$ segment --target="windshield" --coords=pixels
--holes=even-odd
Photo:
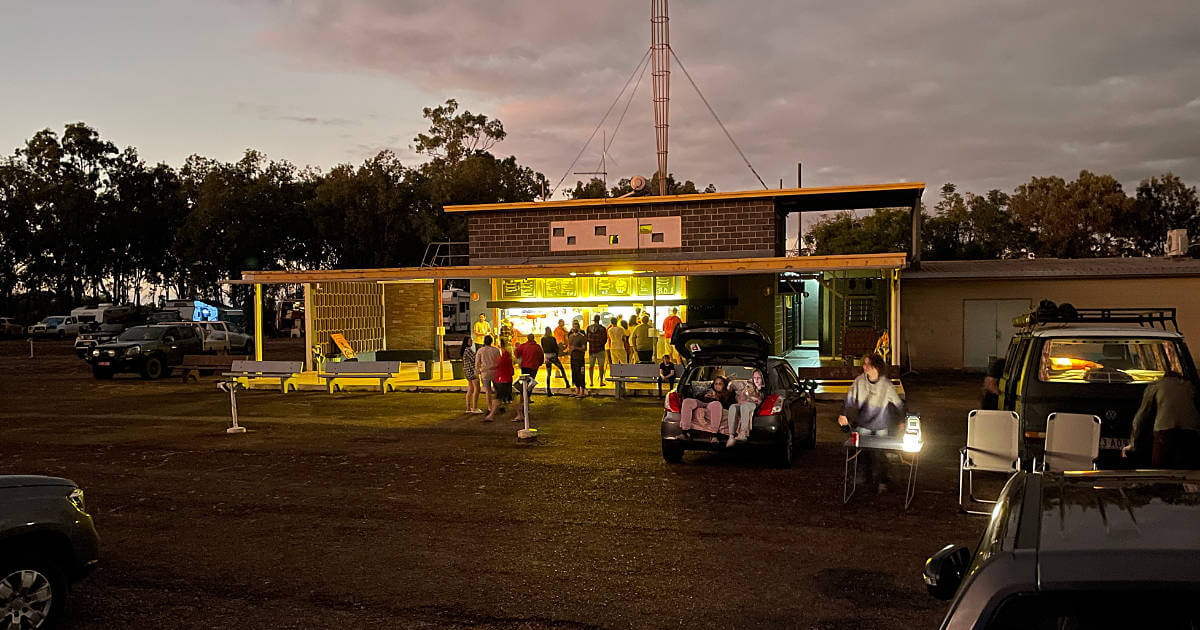
[[[56,326],[60,324],[64,321],[65,317],[48,317],[42,322],[50,326]]]
[[[162,338],[166,328],[148,327],[143,326],[131,328],[121,333],[118,339],[121,341],[137,341],[152,340]]]
[[[1043,346],[1038,379],[1045,382],[1080,383],[1145,383],[1161,379],[1166,371],[1183,372],[1178,349],[1173,339],[1104,337],[1096,338],[1052,339]]]

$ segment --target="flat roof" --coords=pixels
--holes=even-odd
[[[903,275],[904,280],[927,279],[1053,279],[1200,276],[1200,260],[1189,258],[1143,257],[1107,257],[1101,258],[1061,259],[1055,258],[942,261],[923,260],[919,270],[906,270]]]
[[[525,210],[548,210],[561,208],[603,206],[646,205],[670,203],[698,203],[715,201],[773,199],[786,212],[845,210],[885,207],[911,207],[920,199],[925,187],[925,182],[898,182],[881,184],[756,190],[660,196],[540,201],[528,202],[479,204],[445,206],[444,211],[448,213]]]
[[[906,264],[906,253],[882,253],[848,255],[685,260],[564,262],[517,265],[481,265],[430,267],[280,271],[242,271],[240,280],[226,280],[222,284],[298,284],[340,281],[387,281],[481,278],[565,277],[572,275],[681,275],[688,276],[765,274],[769,273],[830,271],[841,270],[902,269]]]

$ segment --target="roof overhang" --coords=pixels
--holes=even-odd
[[[901,253],[851,255],[694,260],[569,262],[517,265],[491,265],[290,271],[243,271],[240,280],[226,280],[222,284],[300,284],[341,281],[376,282],[448,279],[560,277],[573,275],[706,276],[769,274],[789,272],[902,269],[906,264],[906,255]]]
[[[445,206],[446,213],[460,213],[506,211],[552,210],[579,207],[594,207],[667,204],[689,204],[736,200],[774,200],[780,211],[793,212],[913,207],[920,198],[925,188],[924,182],[900,182],[882,184],[737,191],[682,195],[626,197],[622,198],[584,199],[531,202],[499,203]]]

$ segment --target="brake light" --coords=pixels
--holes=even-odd
[[[678,413],[680,412],[682,399],[681,395],[677,392],[674,391],[669,393],[665,400],[664,406],[667,411]]]
[[[779,394],[774,394],[766,397],[760,406],[757,415],[762,416],[774,415],[782,412],[783,408],[783,400]]]

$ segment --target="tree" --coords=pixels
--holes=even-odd
[[[804,236],[805,246],[816,255],[833,255],[838,254],[900,252],[908,251],[911,245],[911,210],[903,208],[891,209],[876,209],[870,214],[859,218],[851,211],[839,212],[816,223]]]
[[[500,121],[464,110],[461,114],[456,113],[460,104],[454,99],[448,99],[443,105],[432,108],[423,108],[423,117],[430,121],[428,133],[419,134],[414,139],[416,151],[437,158],[441,158],[452,164],[478,152],[486,152],[507,136]]]
[[[575,187],[570,193],[570,199],[585,199],[604,198],[608,196],[604,180],[593,177],[585,185],[582,181],[577,181]]]
[[[678,195],[697,194],[701,193],[692,180],[687,180],[682,183],[676,180],[673,174],[668,173],[666,181],[666,195]],[[610,190],[610,196],[619,197],[633,192],[630,178],[623,178]],[[659,176],[657,171],[647,182],[646,187],[638,194],[645,196],[657,196]],[[716,186],[709,183],[702,192],[707,193],[717,192]]]
[[[1118,222],[1117,231],[1122,240],[1122,253],[1126,255],[1161,255],[1165,253],[1166,233],[1172,229],[1187,229],[1190,238],[1200,235],[1200,205],[1195,187],[1187,187],[1179,177],[1169,172],[1160,176],[1144,179],[1138,185],[1134,202],[1130,207],[1130,211]]]
[[[1124,193],[1119,183],[1110,175],[1097,175],[1085,170],[1069,184],[1059,177],[1035,177],[1029,182],[1018,187],[1009,200],[1009,207],[1015,222],[1032,236],[1031,250],[1036,256],[1072,258],[1113,255],[1118,251],[1112,233],[1115,221],[1128,213],[1131,201]]]

